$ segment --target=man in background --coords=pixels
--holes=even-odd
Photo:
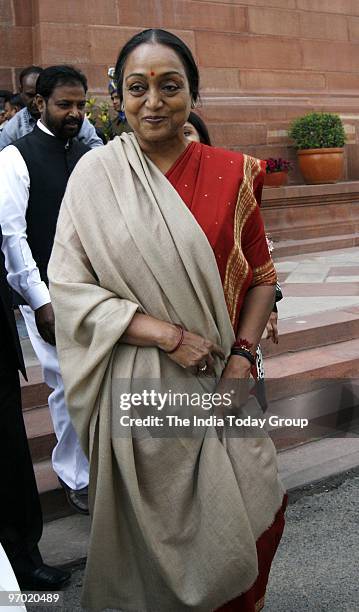
[[[70,573],[44,564],[38,546],[42,533],[43,524],[41,508],[22,414],[20,385],[18,370],[26,377],[26,373],[12,307],[10,291],[6,281],[6,274],[3,255],[0,248],[0,330],[1,335],[0,350],[0,448],[1,495],[0,514],[0,542],[4,549],[11,564],[21,589],[38,590],[42,591],[59,589],[70,579]],[[0,247],[2,240],[1,227],[0,229]]]
[[[17,302],[24,318],[31,343],[43,369],[45,383],[53,390],[48,401],[57,441],[52,457],[54,470],[66,492],[69,503],[79,512],[88,514],[87,486],[88,482],[88,463],[71,422],[65,401],[63,383],[56,351],[55,324],[48,287],[47,268],[53,244],[58,214],[69,176],[80,157],[90,149],[76,138],[83,125],[85,113],[87,82],[84,75],[70,66],[52,66],[42,71],[36,82],[36,100],[40,118],[32,131],[0,152],[0,219],[3,235],[2,247],[5,257],[9,284],[18,296]]]
[[[5,126],[7,122],[6,112],[5,107],[6,102],[14,95],[8,90],[0,90],[0,132]]]
[[[12,118],[4,127],[0,134],[0,151],[7,146],[33,130],[40,116],[35,100],[37,79],[44,69],[38,66],[29,66],[22,71],[19,76],[20,84],[20,94],[25,107]],[[102,141],[97,135],[94,126],[85,118],[77,138],[91,148],[104,145]]]
[[[24,107],[21,96],[20,94],[13,94],[9,99],[5,101],[5,116],[7,121],[11,120],[15,115],[18,112]]]
[[[108,71],[108,76],[110,77],[110,81],[108,85],[108,89],[111,99],[113,108],[116,114],[114,118],[111,120],[110,131],[110,138],[111,140],[115,138],[115,136],[120,136],[124,132],[132,132],[132,128],[128,125],[124,111],[121,109],[121,105],[120,98],[117,91],[117,86],[114,80],[114,69],[112,66]]]

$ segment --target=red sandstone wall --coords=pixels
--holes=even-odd
[[[358,132],[359,50],[359,0],[66,0],[0,0],[1,21],[0,34],[0,87],[14,87],[17,69],[32,62],[44,65],[62,62],[70,62],[82,68],[89,77],[90,91],[98,95],[106,92],[108,66],[113,65],[119,48],[133,33],[145,27],[162,27],[170,29],[186,40],[198,59],[202,77],[203,116],[209,121],[211,133],[216,144],[240,148],[263,157],[280,154],[294,158],[294,152],[288,148],[287,127],[293,117],[312,109],[337,111],[342,115],[348,135],[347,168],[349,178],[359,178]]]
[[[33,56],[32,45],[33,47],[32,38],[33,34],[32,25],[32,5],[31,0],[0,0],[0,89],[7,89],[15,91],[18,86],[17,79],[17,68],[21,70],[25,66],[32,63]]]

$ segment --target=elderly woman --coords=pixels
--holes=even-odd
[[[186,431],[184,427],[162,427],[167,414],[207,416],[200,404],[176,408],[169,399],[171,389],[191,390],[191,396],[212,393],[222,385],[249,378],[257,346],[273,304],[276,276],[268,251],[258,206],[265,165],[252,157],[187,141],[182,128],[198,97],[199,77],[191,52],[179,38],[163,30],[147,30],[133,37],[121,50],[115,71],[119,95],[133,134],[124,134],[103,148],[89,153],[80,161],[70,179],[61,210],[49,272],[56,322],[57,342],[69,409],[91,464],[90,491],[92,525],[82,605],[95,609],[112,608],[136,612],[208,612],[214,610],[252,612],[262,609],[270,565],[283,530],[283,489],[278,481],[274,447],[268,437],[257,431],[249,435],[242,428],[217,427],[215,422]],[[167,389],[167,404],[159,411],[139,392],[128,402],[130,394],[152,384],[153,389]],[[139,417],[160,415],[163,421],[147,423]],[[251,415],[251,401],[244,409]]]

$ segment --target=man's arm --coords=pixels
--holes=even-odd
[[[18,122],[15,116],[10,119],[3,128],[0,133],[0,151],[20,137],[17,134],[17,128]]]
[[[5,258],[5,263],[8,274],[7,279],[10,286],[23,297],[34,311],[45,305],[50,303],[50,297],[48,289],[45,283],[41,281],[40,274],[27,241],[27,234],[26,213],[28,204],[30,180],[27,167],[19,151],[14,146],[10,146],[0,153],[0,223],[3,235],[2,248]]]
[[[15,141],[24,136],[33,130],[36,123],[36,121],[31,115],[26,107],[25,107],[15,114],[4,127],[0,136],[0,151],[7,146],[14,143]]]
[[[79,141],[80,141],[87,145],[91,148],[94,148],[99,146],[103,146],[102,140],[97,136],[96,131],[94,127],[89,120],[85,117],[80,131],[77,137]]]

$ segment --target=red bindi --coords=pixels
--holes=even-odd
[[[151,71],[150,74],[151,76],[155,76],[155,72],[153,71]]]

